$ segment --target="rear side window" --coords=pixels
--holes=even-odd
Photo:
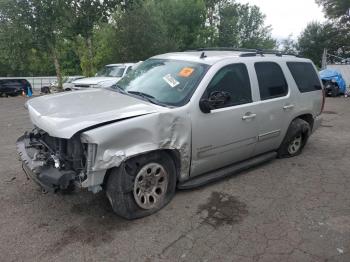
[[[288,86],[286,80],[282,71],[279,65],[275,63],[271,62],[255,62],[255,68],[258,80],[261,100],[265,100],[285,96],[288,92]]]
[[[312,64],[311,63],[301,62],[287,62],[287,65],[296,83],[298,88],[301,93],[314,91],[317,90],[321,90],[321,84],[317,74]]]

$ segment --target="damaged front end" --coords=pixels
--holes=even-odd
[[[27,176],[31,178],[41,186],[46,191],[54,191],[72,189],[77,184],[81,184],[82,180],[86,179],[85,171],[87,163],[86,158],[87,146],[81,143],[79,135],[68,139],[52,137],[47,133],[37,128],[30,133],[26,133],[18,139],[16,144],[18,152],[22,161],[22,167]]]

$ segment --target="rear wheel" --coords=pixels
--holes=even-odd
[[[158,211],[170,202],[175,193],[176,183],[176,172],[174,163],[170,156],[165,152],[161,153],[152,153],[129,160],[118,168],[112,169],[107,182],[106,194],[109,200],[115,213],[127,219],[132,219],[139,218],[150,215]]]
[[[281,145],[277,152],[278,153],[278,157],[282,158],[285,157],[292,157],[297,155],[301,153],[306,143],[311,132],[311,128],[308,122],[299,118],[295,119],[294,119],[290,125],[286,135]]]

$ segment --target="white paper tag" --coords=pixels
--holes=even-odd
[[[165,81],[173,88],[180,84],[176,79],[171,76],[171,74],[167,74],[167,75],[163,77],[164,82]]]

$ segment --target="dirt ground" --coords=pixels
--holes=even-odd
[[[179,191],[171,203],[160,212],[152,216],[134,221],[126,221],[113,214],[108,202],[103,194],[94,195],[88,192],[77,193],[72,195],[52,194],[43,194],[33,182],[26,180],[15,150],[15,141],[23,132],[31,127],[24,105],[25,98],[0,98],[0,261],[184,261],[350,261],[350,99],[342,98],[331,98],[327,99],[323,125],[311,138],[303,153],[299,157],[274,161],[213,184],[195,190]]]

